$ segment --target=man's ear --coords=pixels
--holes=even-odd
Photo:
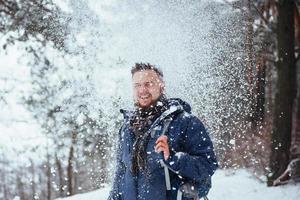
[[[161,93],[164,93],[165,91],[165,84],[166,83],[162,82],[161,81],[160,88]]]

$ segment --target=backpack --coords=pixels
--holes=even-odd
[[[208,199],[206,195],[208,192],[207,188],[210,188],[210,180],[207,180],[207,183],[206,181],[201,183],[202,182],[198,182],[184,181],[184,182],[180,187],[177,194],[177,200],[181,200],[183,198],[181,197],[191,198],[194,200],[199,200],[202,198],[204,198],[204,200],[208,200]]]
[[[210,177],[204,181],[200,182],[193,181],[189,180],[184,180],[183,178],[183,183],[179,188],[177,194],[177,200],[181,200],[184,197],[188,198],[192,198],[194,200],[200,200],[202,197],[204,200],[208,200],[207,196],[208,191],[211,187],[211,179]],[[171,190],[171,183],[170,179],[169,170],[173,171],[174,170],[170,169],[164,162],[162,158],[160,161],[161,164],[164,168],[165,177],[166,187],[167,190]],[[162,135],[166,135],[166,132],[172,120],[168,118],[164,120],[163,130],[161,134]],[[163,156],[163,152],[161,152],[162,154]]]

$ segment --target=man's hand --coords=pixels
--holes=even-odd
[[[168,137],[164,135],[163,135],[161,136],[157,139],[155,147],[155,151],[158,153],[163,151],[165,161],[166,160],[168,159],[170,154],[168,142],[167,143]]]

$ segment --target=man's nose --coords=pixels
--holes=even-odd
[[[142,93],[147,92],[148,89],[147,88],[143,83],[139,88],[139,93]]]

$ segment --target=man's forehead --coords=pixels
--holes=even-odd
[[[134,72],[133,79],[134,82],[139,81],[150,81],[159,80],[159,78],[156,72],[152,70],[142,70],[144,71],[139,71],[135,73]]]

